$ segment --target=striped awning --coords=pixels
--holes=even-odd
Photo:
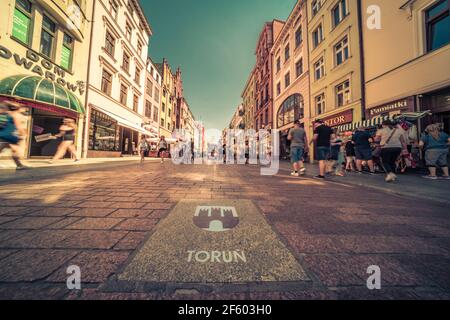
[[[357,129],[362,128],[366,128],[375,127],[382,124],[383,121],[388,120],[391,118],[388,116],[381,116],[383,117],[378,117],[367,120],[354,123],[351,123],[343,125],[336,127],[336,130],[339,132],[355,131]]]
[[[399,119],[409,121],[415,121],[431,115],[432,115],[432,112],[429,110],[421,112],[405,112],[395,117],[395,119]]]

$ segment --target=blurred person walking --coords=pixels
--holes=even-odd
[[[75,145],[75,138],[76,140],[75,133],[77,126],[75,120],[69,118],[65,118],[62,124],[59,129],[60,133],[54,136],[55,139],[60,138],[62,139],[54,156],[52,160],[49,161],[49,163],[53,163],[55,161],[62,159],[66,155],[67,151],[69,151],[74,162],[78,162],[79,160],[77,156],[77,151]]]
[[[5,102],[7,103],[0,103],[0,153],[6,149],[10,149],[12,153],[12,159],[16,165],[16,169],[19,170],[27,169],[28,167],[22,164],[20,160],[20,153],[21,149],[20,146],[21,140],[23,140],[26,134],[26,130],[23,126],[22,118],[18,114],[22,107],[20,104]]]
[[[161,159],[161,163],[164,163],[165,152],[166,153],[168,149],[168,144],[165,138],[165,136],[161,136],[159,141],[158,144],[158,157],[162,158]]]
[[[139,151],[141,158],[141,165],[145,160],[146,154],[149,152],[150,148],[149,144],[146,139],[146,137],[145,135],[141,135],[141,138],[139,144]]]

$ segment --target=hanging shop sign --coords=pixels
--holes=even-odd
[[[32,72],[53,82],[55,82],[73,92],[79,92],[80,96],[84,94],[86,85],[84,81],[76,81],[75,84],[65,80],[66,72],[65,70],[55,65],[47,59],[41,58],[41,56],[32,50],[28,49],[25,58],[16,53],[14,53],[6,47],[0,45],[0,58],[8,60],[13,59],[18,66],[22,66],[23,68]]]
[[[348,123],[352,123],[353,121],[353,109],[346,111],[324,119],[323,120],[327,126],[332,127],[334,127],[342,125]]]
[[[400,111],[398,112],[405,111],[414,111],[414,104],[415,100],[414,97],[408,97],[403,99],[391,102],[383,105],[368,109],[367,112],[367,118],[371,118],[376,117],[382,115],[391,114],[389,113]]]

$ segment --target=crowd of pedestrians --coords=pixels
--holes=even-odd
[[[409,126],[405,123],[388,120],[384,121],[381,126],[375,129],[360,128],[352,133],[338,133],[321,120],[316,120],[313,139],[308,143],[306,132],[298,120],[289,132],[288,139],[291,143],[291,149],[290,156],[293,167],[292,176],[304,175],[306,171],[304,164],[311,145],[315,144],[315,158],[318,162],[319,174],[314,178],[322,180],[331,175],[342,176],[351,172],[358,174],[366,173],[372,175],[379,173],[385,173],[385,182],[395,182],[398,178],[398,174],[404,172],[407,166],[414,166],[415,162],[411,154],[413,144],[420,148],[429,172],[424,178],[434,180],[438,179],[438,168],[442,170],[441,179],[449,179],[448,160],[450,138],[448,134],[444,132],[439,124],[433,124],[428,126],[418,142],[412,141],[409,137],[408,132]]]

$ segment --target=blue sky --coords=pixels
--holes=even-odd
[[[236,107],[241,101],[240,96],[255,61],[255,51],[257,39],[265,22],[277,18],[285,21],[297,0],[140,0],[154,34],[150,41],[149,54],[155,62],[161,62],[163,57],[167,58],[174,72],[178,66],[182,67],[185,96],[197,120],[202,120],[207,128],[223,129],[228,123]]]

